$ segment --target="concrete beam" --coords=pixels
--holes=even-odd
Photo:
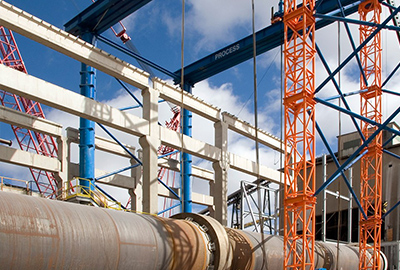
[[[255,127],[249,123],[246,122],[226,112],[223,112],[222,115],[224,122],[228,124],[229,129],[238,133],[244,136],[253,140],[257,139],[255,138]],[[258,129],[258,142],[277,151],[284,153],[284,142],[278,138],[267,132],[260,129]]]
[[[220,158],[221,150],[214,146],[198,140],[192,138],[184,135],[183,138],[183,147],[184,151],[195,156],[211,161],[218,161]],[[160,137],[163,145],[169,146],[175,149],[180,149],[182,146],[182,141],[181,143],[182,135],[177,132],[164,127],[160,127]]]
[[[134,187],[134,183],[135,179],[132,177],[127,176],[118,174],[116,174],[97,181],[96,182],[113,186],[123,188],[129,189]],[[79,177],[79,164],[74,163],[70,163],[69,170],[70,170],[69,175],[71,175],[71,179],[74,177]],[[95,176],[96,178],[110,173],[99,169],[95,169]]]
[[[96,135],[95,138],[95,144],[96,150],[98,150],[117,155],[128,158],[132,157],[119,145],[114,141],[109,139],[104,138]],[[69,127],[65,130],[67,130],[67,136],[70,141],[74,143],[79,143],[79,132],[76,128]],[[135,154],[135,147],[128,145],[124,144],[124,146],[134,154]]]
[[[220,120],[220,109],[202,100],[187,92],[183,91],[183,106],[184,108],[205,118],[215,122]],[[160,92],[160,97],[178,106],[182,106],[182,91],[179,87],[175,87],[157,78],[156,77],[153,81],[154,88]]]
[[[147,120],[138,117],[121,111],[106,104],[101,103],[85,97],[55,85],[5,66],[0,64],[0,88],[11,93],[31,99],[54,108],[88,119],[136,136],[141,136],[148,135],[149,129]],[[212,162],[221,160],[221,149],[201,141],[183,135],[183,149],[188,153]],[[181,134],[177,132],[158,125],[159,131],[159,136],[162,144],[178,149],[181,149]],[[231,167],[252,175],[257,175],[255,163],[242,157],[231,154],[231,158],[229,160]],[[279,181],[279,174],[277,171],[261,166],[261,176],[275,182]]]
[[[91,120],[128,133],[137,136],[148,135],[148,121],[133,115],[121,111],[106,104],[99,102],[45,81],[0,64],[0,88],[11,93],[28,98],[57,109]]]
[[[230,168],[233,169],[252,175],[257,177],[257,164],[254,162],[232,153],[230,153],[229,162],[230,160]],[[267,167],[262,165],[259,166],[260,170],[260,174],[259,176],[264,179],[279,184],[284,184],[284,177],[282,173],[276,170]]]
[[[213,197],[206,195],[194,192],[192,194],[192,202],[196,204],[207,206],[212,206],[214,202],[214,201]],[[175,195],[163,186],[162,185],[158,185],[158,195],[161,197],[173,199],[177,199]],[[180,195],[180,190],[177,188],[171,188],[176,194]]]
[[[15,70],[0,64],[0,88],[11,93],[28,98],[49,106],[105,125],[130,134],[140,137],[149,134],[149,121],[121,111],[106,104],[96,101],[53,84],[47,82],[32,76]],[[183,136],[183,144],[185,151],[198,157],[213,161],[219,160],[220,150],[216,147],[187,136]],[[175,131],[156,125],[159,130],[159,135],[163,144],[178,149],[181,147],[181,134]]]
[[[93,67],[136,87],[142,89],[148,87],[149,74],[137,68],[130,64],[119,59],[104,51],[99,49],[88,43],[42,20],[3,1],[0,1],[0,25],[10,29],[20,34],[44,45],[68,56]]]
[[[212,171],[193,165],[192,166],[192,176],[195,177],[205,180],[213,182],[214,180],[214,174]],[[162,158],[163,159],[159,159],[158,163],[159,167],[168,169],[176,172],[180,172],[180,163],[179,161],[174,159]]]
[[[163,186],[164,185],[159,184],[158,187],[158,196],[166,198],[174,199],[178,199],[176,197],[173,193]],[[177,188],[170,187],[175,193],[179,195],[180,194],[180,190]]]
[[[45,119],[34,116],[5,107],[0,105],[0,121],[15,126],[28,129],[33,131],[52,136],[56,137],[60,137],[62,134],[62,125]]]
[[[207,206],[212,206],[214,203],[214,198],[210,196],[194,192],[192,192],[192,201],[193,203],[202,205]]]
[[[61,162],[57,158],[53,158],[44,156],[21,150],[5,146],[0,145],[0,161],[17,165],[46,171],[56,173],[61,170]]]

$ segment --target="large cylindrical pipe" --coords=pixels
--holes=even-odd
[[[192,214],[180,214],[173,219],[165,219],[154,216],[120,212],[111,210],[3,192],[0,191],[0,257],[1,267],[5,269],[145,269],[159,269],[209,269],[219,270],[229,269],[233,270],[246,269],[283,269],[283,243],[281,238],[276,236],[265,237],[263,244],[259,234],[243,231],[224,228],[213,218]],[[336,248],[320,242],[316,247],[316,265],[331,270],[336,269]],[[345,265],[344,269],[358,269],[358,250],[347,246],[341,246],[340,264]]]

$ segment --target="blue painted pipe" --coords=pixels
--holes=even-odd
[[[80,118],[80,126],[79,131],[80,131],[79,154],[79,174],[82,179],[79,184],[85,188],[94,190],[95,167],[94,165],[95,161],[95,123],[91,121],[84,118]],[[96,71],[94,68],[82,63],[80,75],[81,75],[80,90],[81,95],[92,99],[96,99],[96,91],[95,87],[96,83]],[[80,37],[87,42],[95,45],[96,39],[92,33],[85,33]],[[89,183],[92,182],[92,185]]]
[[[182,161],[181,164],[181,172],[182,186],[181,184],[182,192],[182,212],[187,213],[192,213],[192,181],[191,177],[192,173],[192,155],[186,153],[182,153],[181,156]],[[192,112],[191,112],[183,108],[183,117],[182,130],[183,134],[192,137]],[[191,86],[187,84],[184,85],[184,90],[190,93],[192,92]]]

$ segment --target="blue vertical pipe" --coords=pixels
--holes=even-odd
[[[181,173],[182,205],[182,212],[188,213],[192,213],[192,178],[191,180],[192,172],[192,155],[184,152],[181,155],[182,162],[181,163]],[[182,130],[183,134],[192,137],[192,112],[191,112],[183,108],[182,125]],[[192,92],[192,87],[188,84],[184,84],[184,90],[190,93]]]
[[[87,179],[89,180],[80,180],[80,185],[87,189],[94,189],[95,174],[94,170],[95,152],[95,123],[91,121],[84,118],[80,118],[80,125],[79,132],[80,130],[79,155],[79,172],[80,178]],[[96,94],[95,86],[96,82],[96,71],[94,68],[82,63],[80,75],[81,75],[80,90],[81,95],[95,100]],[[82,39],[91,44],[95,44],[96,39],[92,33],[86,33],[81,36]],[[93,185],[89,185],[91,181]]]

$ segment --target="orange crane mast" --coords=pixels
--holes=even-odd
[[[316,199],[313,195],[315,191],[315,103],[314,99],[315,77],[315,23],[314,12],[315,0],[302,0],[301,6],[294,0],[284,0],[284,45],[285,91],[284,95],[285,119],[285,166],[284,173],[285,177],[284,194],[284,269],[314,269],[315,221],[315,209]]]
[[[371,142],[366,150],[369,151],[361,158],[361,175],[360,173],[361,187],[360,198],[362,207],[367,212],[367,220],[360,213],[360,259],[359,270],[377,270],[381,268],[380,253],[381,241],[382,207],[382,131]],[[367,90],[360,95],[361,108],[361,115],[378,123],[382,123],[382,117],[381,60],[381,35],[379,31],[363,48],[360,52],[360,57],[366,80],[360,75],[360,89]],[[381,5],[378,0],[368,0],[359,4],[359,12],[360,20],[380,24]],[[379,128],[361,120],[361,130],[366,140]],[[360,44],[365,41],[376,28],[371,26],[364,25],[360,25]]]

